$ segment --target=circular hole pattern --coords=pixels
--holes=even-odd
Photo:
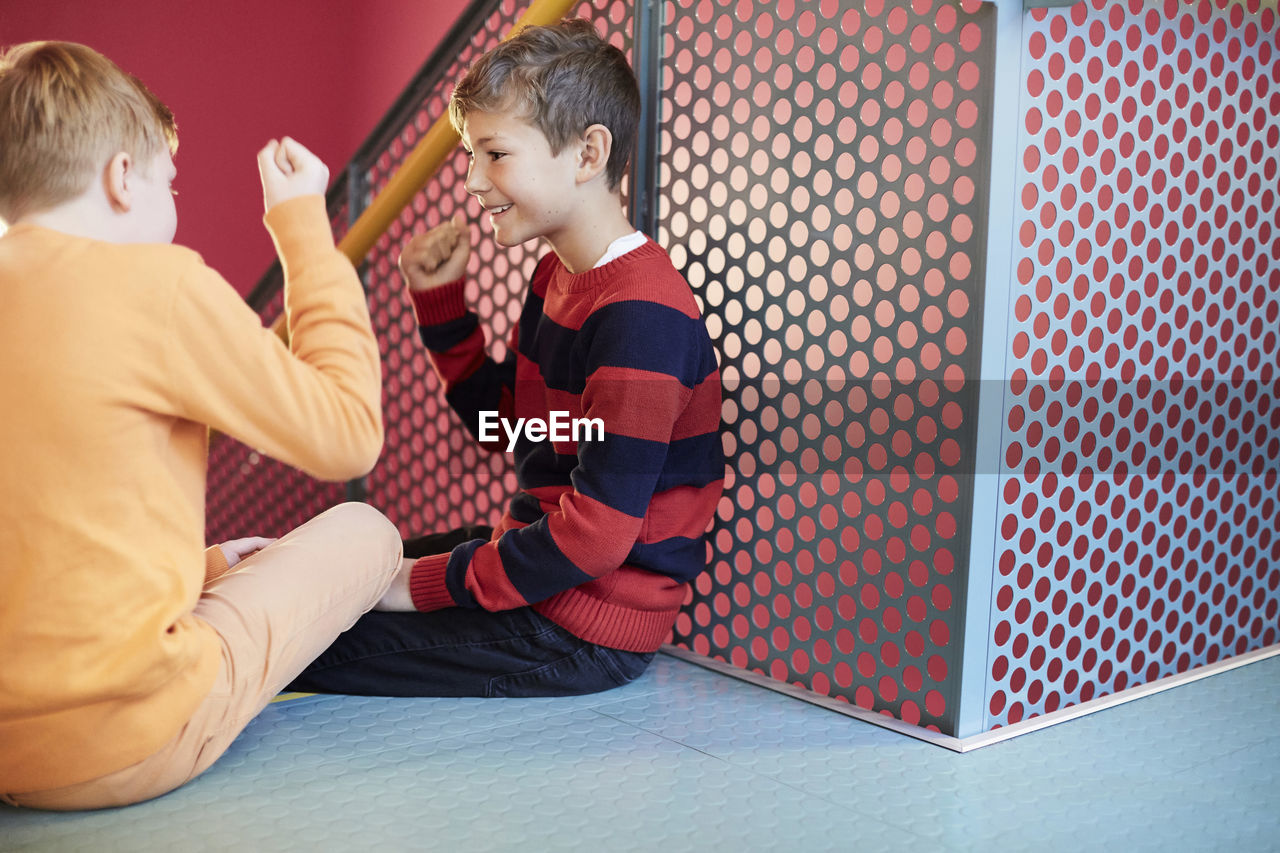
[[[978,294],[976,268],[982,251],[979,152],[990,148],[976,110],[986,99],[992,16],[977,3],[865,4],[686,0],[665,5],[659,177],[660,239],[696,291],[721,358],[728,485],[713,527],[709,572],[699,579],[675,629],[675,642],[705,655],[934,729],[955,715],[944,701],[957,671],[955,560],[967,547],[968,511],[961,493],[974,431],[968,417],[976,387]]]
[[[1280,129],[1273,72],[1277,24],[1274,10],[1256,2],[1128,5],[1092,0],[1063,12],[1033,11],[1027,44],[1018,201],[1022,217],[1010,333],[1011,377],[1006,394],[999,538],[987,707],[991,727],[1006,725],[1280,641],[1280,514],[1277,509],[1280,409],[1280,296],[1275,289],[1280,230],[1275,151]]]

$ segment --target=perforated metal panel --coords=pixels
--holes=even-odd
[[[665,4],[659,220],[661,239],[698,294],[723,361],[725,445],[730,472],[714,531],[711,566],[676,625],[677,643],[700,653],[915,723],[951,732],[957,686],[964,571],[957,559],[967,550],[981,291],[989,137],[994,8],[974,2],[723,2],[684,0]]]
[[[1064,11],[1036,12],[1027,18],[1019,152],[1020,221],[1004,424],[1002,504],[987,699],[988,727],[997,727],[1280,641],[1280,438],[1280,219],[1276,153],[1280,148],[1280,34],[1273,2],[1110,2],[1095,0]]]
[[[923,725],[950,731],[957,685],[964,572],[956,559],[966,552],[980,299],[994,15],[990,5],[919,0],[907,6],[882,2],[689,0],[662,4],[658,237],[694,287],[723,360],[729,481],[713,534],[709,568],[678,621],[673,641],[699,652]],[[366,484],[368,497],[408,535],[496,518],[515,484],[506,456],[480,453],[447,407],[423,353],[394,262],[405,239],[463,210],[476,217],[463,187],[467,160],[460,152],[418,196],[371,252],[365,274],[383,361],[387,447]],[[258,522],[273,509],[291,526],[342,496],[223,447],[215,458],[211,505],[211,532],[241,526],[223,520],[240,513]],[[526,3],[494,2],[486,19],[399,127],[389,127],[366,168],[353,170],[354,213],[384,184],[445,105],[455,78],[517,20]],[[502,359],[539,248],[498,249],[485,233],[476,238],[468,298],[490,333],[492,355]],[[631,50],[631,5],[616,0],[579,7],[615,45]],[[260,496],[237,498],[249,473]]]
[[[681,0],[661,4],[657,235],[696,290],[722,361],[728,484],[713,530],[708,573],[698,580],[671,639],[693,651],[945,732],[954,731],[967,574],[990,141],[994,8],[973,1]],[[1007,327],[998,506],[997,538],[984,704],[989,729],[1280,641],[1280,371],[1280,219],[1276,150],[1280,147],[1279,28],[1272,2],[1089,2],[1024,17],[1018,137],[1017,179],[1015,272]],[[409,535],[497,517],[515,482],[506,457],[480,454],[448,409],[422,352],[394,261],[405,238],[468,207],[461,153],[428,185],[373,251],[365,273],[384,362],[388,448],[367,484],[369,497]],[[209,538],[284,531],[345,496],[227,441],[212,450]],[[486,6],[488,18],[354,175],[354,213],[383,185],[445,104],[454,79],[514,22],[527,5],[507,0]],[[539,248],[501,249],[477,234],[469,296],[501,359]],[[631,50],[631,6],[615,1],[580,6],[616,45]]]

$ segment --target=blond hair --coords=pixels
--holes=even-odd
[[[461,134],[468,113],[510,111],[542,131],[555,155],[592,125],[601,124],[611,132],[612,146],[606,169],[609,189],[616,189],[625,174],[635,146],[639,122],[640,98],[636,78],[622,51],[603,40],[589,21],[573,18],[552,26],[528,27],[481,56],[455,86],[449,105],[450,120]]]
[[[48,209],[80,195],[115,153],[127,152],[145,168],[161,151],[177,152],[177,133],[173,113],[136,78],[90,47],[68,42],[42,41],[15,45],[0,55],[0,206],[0,218],[12,222],[24,215]]]

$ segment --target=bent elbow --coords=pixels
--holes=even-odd
[[[351,466],[345,470],[338,479],[345,480],[350,480],[362,478],[370,473],[376,466],[380,458],[383,445],[380,435],[378,442],[368,448],[361,454],[353,457]]]
[[[344,481],[361,478],[371,472],[379,460],[384,446],[384,432],[381,416],[372,418],[359,428],[352,427],[348,432],[348,439],[317,462],[316,469],[311,472],[317,478],[330,481]]]

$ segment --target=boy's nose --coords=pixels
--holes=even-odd
[[[477,166],[473,160],[468,169],[464,187],[469,194],[478,195],[487,189],[487,183],[483,178],[483,170]]]

